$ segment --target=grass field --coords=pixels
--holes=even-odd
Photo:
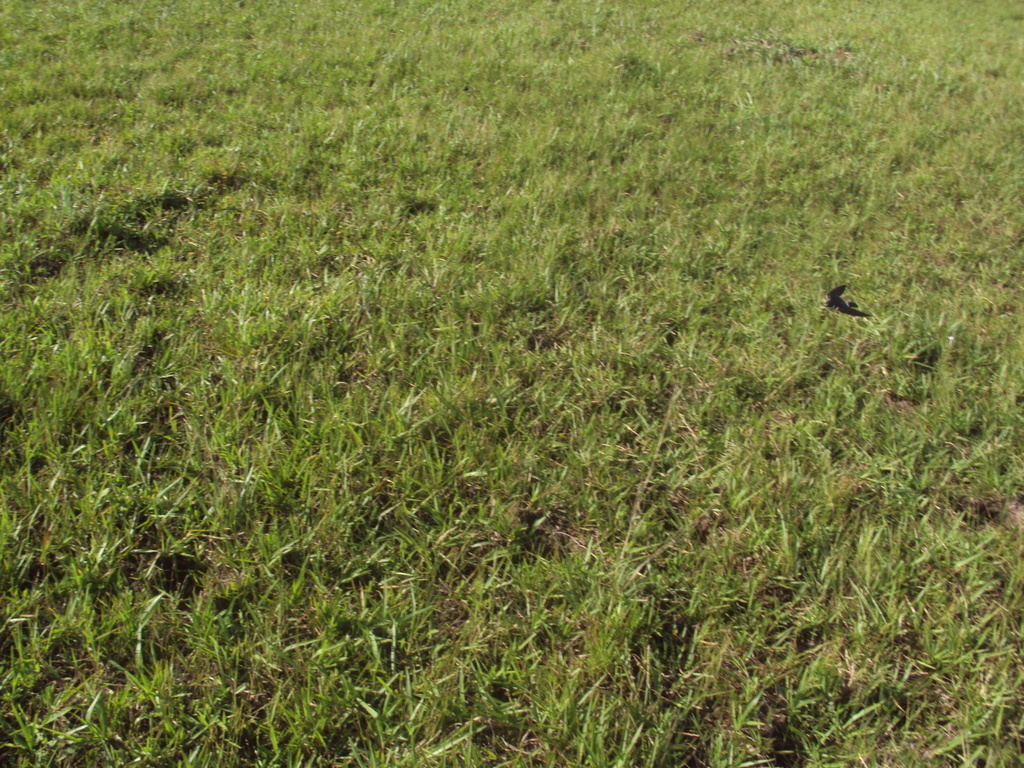
[[[1017,766],[1024,749],[1024,10],[1012,0],[782,2],[443,2],[9,1],[0,7],[0,760],[11,766]],[[856,319],[821,309],[822,294],[839,283],[872,317]]]

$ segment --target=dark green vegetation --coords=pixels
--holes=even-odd
[[[0,605],[0,763],[7,765],[706,766],[1013,765],[1024,748],[1024,458],[1024,290],[1024,17],[1017,2],[674,3],[533,2],[9,2],[0,5]],[[871,320],[820,310],[822,293],[843,282]]]

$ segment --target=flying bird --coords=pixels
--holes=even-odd
[[[840,297],[846,289],[846,285],[841,285],[828,292],[825,304],[825,307],[835,309],[842,313],[858,317],[869,317],[869,314],[856,309],[857,305],[855,302],[848,302]]]

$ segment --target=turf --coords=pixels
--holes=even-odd
[[[69,2],[0,4],[0,605],[0,762],[14,766],[678,766],[1017,765],[1024,748],[1024,356],[1020,317],[1024,252],[1024,13],[1010,0],[770,2],[262,2]],[[822,294],[841,283],[870,319],[822,310]]]

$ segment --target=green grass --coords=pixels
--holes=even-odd
[[[0,762],[14,766],[809,766],[1017,765],[1024,748],[1024,349],[1020,326],[1024,245],[1024,16],[1015,2],[657,3],[530,2],[98,2],[0,5],[0,695]],[[822,293],[841,282],[872,318],[859,320],[819,309]]]

